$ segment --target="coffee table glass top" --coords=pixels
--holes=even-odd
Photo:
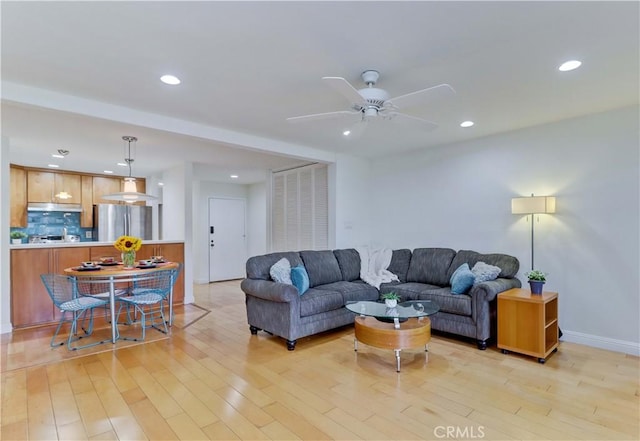
[[[439,306],[435,303],[429,300],[416,300],[414,301],[408,301],[400,303],[394,308],[389,308],[384,303],[369,301],[362,301],[350,302],[345,305],[347,309],[357,314],[361,315],[374,317],[380,319],[406,319],[416,317],[425,317],[439,312]]]

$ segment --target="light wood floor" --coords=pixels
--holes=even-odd
[[[196,286],[196,303],[212,312],[181,327],[174,327],[169,339],[42,364],[2,371],[1,440],[35,439],[117,439],[126,440],[159,439],[283,439],[363,439],[378,440],[395,439],[578,440],[639,440],[639,358],[567,343],[543,365],[529,357],[501,354],[494,346],[482,352],[473,343],[435,335],[430,343],[429,363],[420,349],[402,351],[402,373],[396,373],[393,352],[360,345],[358,353],[353,352],[353,329],[349,327],[300,340],[295,351],[289,353],[283,340],[262,332],[251,337],[246,322],[244,300],[238,281]],[[46,342],[40,351],[51,351]],[[65,347],[52,350],[66,353]]]

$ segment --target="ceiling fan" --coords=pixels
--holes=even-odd
[[[367,87],[358,90],[342,77],[322,77],[323,81],[350,101],[350,109],[292,117],[286,119],[290,122],[303,122],[340,117],[347,115],[352,116],[360,115],[360,119],[352,129],[342,133],[347,136],[357,135],[363,131],[369,121],[379,118],[390,120],[397,118],[405,119],[421,123],[425,130],[432,130],[438,127],[437,123],[398,111],[402,108],[411,107],[421,103],[426,97],[433,97],[437,95],[450,95],[455,94],[455,90],[448,84],[441,84],[402,95],[389,99],[389,94],[386,90],[375,87],[379,77],[379,72],[374,70],[366,70],[360,75]]]

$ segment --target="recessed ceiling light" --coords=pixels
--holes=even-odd
[[[160,186],[164,186],[164,183],[162,182],[158,182],[158,184],[156,185]]]
[[[63,155],[59,154],[52,154],[51,156],[55,158],[58,158],[63,159],[64,157]]]
[[[120,162],[117,163],[118,166],[127,167],[128,165],[128,164]]]
[[[235,179],[239,178],[238,177],[238,175],[230,175],[230,178]]]
[[[345,130],[343,133],[344,136],[349,136],[351,132],[350,130]]]
[[[103,172],[107,174],[113,174],[113,171],[111,170],[104,170]]]
[[[164,75],[159,79],[164,83],[170,85],[177,85],[181,83],[180,79],[172,75]]]
[[[48,167],[53,168],[59,168],[59,165],[55,164],[48,164]]]
[[[474,122],[469,120],[461,123],[460,126],[464,128],[472,127],[474,124]]]
[[[563,63],[562,63],[558,69],[561,71],[570,71],[575,69],[581,66],[581,61],[575,60],[571,60]]]

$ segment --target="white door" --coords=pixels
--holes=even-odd
[[[209,282],[243,278],[246,272],[245,267],[247,257],[245,231],[245,200],[237,199],[209,198]]]

